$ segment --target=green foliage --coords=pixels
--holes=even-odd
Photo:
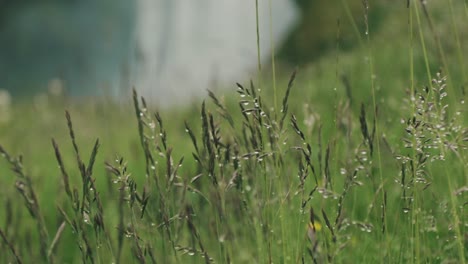
[[[343,49],[349,50],[353,48],[358,44],[359,36],[356,36],[356,26],[361,30],[365,29],[364,18],[363,5],[362,1],[352,1],[334,0],[322,1],[296,0],[300,15],[299,23],[291,32],[282,45],[278,56],[283,60],[292,64],[305,64],[315,60],[328,53],[338,45]],[[376,31],[386,18],[387,14],[385,11],[396,3],[389,3],[385,1],[371,1],[372,11],[368,18],[373,31]],[[349,19],[350,15],[356,24],[350,23]]]

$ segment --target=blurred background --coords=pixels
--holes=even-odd
[[[250,78],[257,73],[257,55],[256,4],[255,0],[96,0],[0,0],[0,89],[8,91],[13,97],[27,97],[48,91],[78,97],[83,96],[112,95],[116,97],[127,96],[134,85],[143,95],[160,104],[170,104],[206,94],[205,89],[225,86],[231,87],[234,82]],[[336,46],[339,37],[341,49],[348,49],[357,43],[348,15],[353,15],[359,24],[364,20],[362,1],[351,1],[345,10],[341,0],[258,0],[258,23],[260,31],[260,57],[267,70],[273,50],[279,66],[285,69],[310,63]],[[375,8],[370,18],[372,27],[377,27],[386,15]]]

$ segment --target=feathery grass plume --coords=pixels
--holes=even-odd
[[[117,229],[117,263],[120,263],[122,253],[124,238],[124,233],[125,225],[124,227],[125,215],[125,207],[124,209],[125,202],[129,200],[128,197],[129,197],[128,192],[130,190],[129,185],[130,179],[130,175],[127,171],[127,164],[123,158],[116,159],[117,167],[113,165],[108,162],[105,162],[105,167],[107,171],[117,178],[110,180],[115,184],[120,184],[119,191],[118,213],[119,217]]]
[[[448,110],[449,106],[446,102],[447,93],[446,90],[446,77],[442,76],[440,71],[432,81],[431,86],[415,90],[411,98],[412,107],[414,107],[414,114],[410,117],[406,117],[405,137],[402,139],[404,148],[408,150],[396,156],[401,163],[401,180],[400,185],[409,190],[410,193],[407,198],[403,190],[403,199],[408,199],[408,202],[403,209],[407,213],[410,209],[412,219],[418,219],[421,210],[419,209],[423,202],[424,191],[428,189],[435,180],[432,174],[433,163],[437,161],[444,161],[448,155],[453,154],[459,159],[463,160],[459,154],[459,149],[464,149],[463,136],[468,130],[458,119],[458,114],[451,116]],[[452,225],[456,238],[455,242],[458,251],[457,253],[460,260],[465,258],[464,242],[462,238],[462,229],[460,222],[460,216],[463,212],[459,211],[458,207],[460,203],[456,196],[450,195],[450,211],[453,221]],[[446,188],[450,194],[456,188],[451,176],[445,167]],[[420,233],[414,232],[415,239],[420,239]],[[415,254],[420,254],[420,250],[418,247]],[[421,226],[417,226],[417,230],[423,230]]]
[[[196,138],[192,130],[189,126],[187,122],[188,121],[184,121],[186,131],[189,135],[191,139],[192,143],[195,148],[196,153],[197,157],[201,154],[200,153],[197,142]]]
[[[154,170],[151,169],[155,167],[155,160],[151,152],[147,136],[146,137],[144,127],[149,125],[146,124],[144,119],[150,119],[144,115],[147,115],[146,103],[142,97],[142,101],[143,109],[141,109],[139,104],[138,95],[135,89],[133,89],[133,103],[137,120],[139,139],[140,137],[140,143],[143,150],[144,155],[145,159],[145,168],[146,176],[149,177],[153,176],[153,179],[155,179],[156,185],[159,185],[159,182]]]
[[[203,244],[199,233],[193,221],[194,210],[192,206],[190,205],[186,205],[185,213],[185,217],[189,231],[196,242],[197,242],[201,252],[202,256],[204,259],[205,263],[210,264],[208,263],[213,262],[213,259],[209,257],[208,253],[207,253]]]
[[[334,229],[329,220],[323,208],[322,210],[322,215],[328,229],[329,229],[332,236],[332,242],[335,243],[336,243],[336,237]]]
[[[24,172],[23,160],[21,155],[16,158],[12,157],[0,144],[0,155],[3,156],[10,165],[12,171],[16,174],[17,178],[15,185],[16,188],[23,198],[27,209],[33,219],[35,219],[39,234],[40,252],[41,256],[44,261],[48,261],[53,262],[53,259],[48,259],[47,249],[49,242],[49,237],[47,228],[45,224],[44,217],[41,211],[36,193],[32,185],[32,181],[31,177]]]
[[[147,186],[144,187],[141,196],[137,190],[137,186],[135,182],[127,171],[127,164],[122,157],[116,160],[117,166],[113,165],[105,161],[106,169],[117,178],[112,182],[120,184],[119,191],[119,204],[118,202],[119,220],[117,230],[117,236],[118,246],[117,259],[119,262],[122,254],[124,238],[125,236],[134,238],[132,241],[133,243],[132,251],[136,258],[141,262],[145,262],[145,254],[141,254],[142,250],[142,246],[140,243],[141,238],[137,235],[138,231],[136,227],[136,220],[134,217],[130,217],[130,226],[126,229],[124,223],[126,219],[125,215],[127,212],[124,206],[127,203],[133,215],[134,204],[137,204],[139,209],[137,212],[141,213],[138,218],[143,219],[150,198],[148,193]],[[135,239],[136,236],[139,239]]]
[[[143,125],[142,116],[143,114],[140,109],[138,99],[138,95],[134,87],[133,89],[133,101],[136,115],[137,119],[138,129],[141,144],[144,150],[146,151],[146,147],[145,140]]]
[[[304,198],[305,184],[305,180],[307,179],[309,171],[309,167],[308,166],[304,166],[302,159],[300,159],[298,165],[298,174],[299,180],[300,182],[298,186],[298,190],[296,193],[296,194],[301,193]]]
[[[93,170],[97,155],[100,146],[99,139],[96,139],[87,165],[82,161],[79,148],[77,142],[70,113],[65,110],[65,114],[70,137],[75,154],[76,160],[82,181],[82,187],[81,198],[77,188],[73,186],[73,192],[67,195],[72,203],[74,214],[73,218],[69,217],[66,211],[60,206],[57,207],[65,222],[68,223],[74,231],[78,240],[78,245],[81,252],[83,260],[88,260],[92,263],[96,262],[96,257],[100,256],[100,250],[94,250],[97,244],[104,242],[109,250],[111,256],[114,256],[112,246],[111,237],[106,228],[104,218],[104,208],[98,191],[95,184],[95,180],[92,176]],[[63,163],[57,142],[53,138],[52,143],[59,166],[61,171],[64,184],[70,187],[68,176]],[[95,239],[88,237],[89,233],[86,225],[91,225],[94,230]],[[59,235],[60,228],[56,236],[58,242]],[[103,237],[100,236],[102,231]]]
[[[101,228],[105,232],[104,222],[102,220],[103,208],[95,185],[92,176],[92,172],[96,156],[100,145],[99,143],[99,139],[96,139],[95,143],[92,150],[88,164],[88,166],[85,165],[80,156],[79,149],[76,140],[70,113],[67,110],[65,113],[70,136],[75,153],[77,162],[82,178],[82,187],[81,212],[86,218],[92,210],[91,204],[94,202],[96,203],[98,211],[94,216],[95,221],[93,225],[97,232]],[[91,197],[91,191],[94,194]]]
[[[220,115],[227,121],[232,128],[234,128],[234,122],[232,116],[228,110],[226,108],[218,99],[214,93],[212,91],[208,90],[208,94],[209,96],[212,100],[214,104],[218,107]]]
[[[163,126],[163,122],[161,117],[158,111],[154,115],[154,116],[158,123],[160,129],[159,133],[164,150],[165,152],[167,149],[167,133]]]
[[[318,185],[316,185],[309,193],[306,199],[303,198],[301,204],[301,210],[304,211],[305,207],[306,207],[308,202],[312,199],[313,195],[318,188]]]
[[[209,113],[207,113],[206,108],[205,102],[203,101],[201,109],[202,125],[202,131],[203,145],[205,149],[205,153],[207,156],[208,161],[207,166],[205,169],[207,171],[208,175],[211,180],[213,185],[216,186],[218,185],[218,181],[217,176],[215,172],[215,156],[214,147],[212,141],[212,137],[210,129],[209,120]]]
[[[69,177],[62,159],[62,157],[60,153],[59,147],[55,139],[52,139],[52,143],[57,161],[59,165],[60,170],[62,175],[62,178],[65,190],[66,193],[71,200],[73,199],[72,193],[70,188]],[[73,205],[74,204],[78,201],[72,201]]]
[[[213,116],[210,112],[209,114],[209,126],[210,138],[213,143],[213,145],[216,150],[216,156],[214,157],[219,157],[221,154],[221,149],[219,149],[225,146],[223,145],[225,144],[221,143],[220,129],[218,125],[216,124],[215,124]]]
[[[302,147],[295,147],[293,148],[301,151],[307,163],[307,164],[311,169],[314,176],[314,179],[317,186],[319,184],[314,165],[312,163],[312,149],[309,143],[307,142],[306,142],[304,134],[297,124],[297,119],[294,114],[291,117],[291,124],[296,133],[300,136],[302,140],[306,145],[306,150]]]

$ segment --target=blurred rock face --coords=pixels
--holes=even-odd
[[[214,82],[223,84],[250,77],[255,70],[257,59],[255,0],[140,0],[136,1],[118,0],[47,0],[37,1],[27,0],[22,3],[7,0],[0,4],[2,17],[0,21],[0,87],[5,87],[13,96],[47,91],[51,80],[60,80],[67,94],[74,96],[108,94],[128,96],[130,88],[134,86],[156,103],[169,104],[182,101],[196,95],[205,95],[205,90]],[[293,2],[281,0],[259,0],[259,22],[261,38],[261,56],[264,60],[270,55],[272,42],[277,46],[294,23],[296,15]]]

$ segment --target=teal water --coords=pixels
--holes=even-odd
[[[50,80],[58,78],[63,80],[69,94],[74,95],[96,94],[105,90],[115,92],[115,87],[120,85],[121,76],[133,59],[134,33],[136,11],[134,2],[125,0],[86,0],[70,1],[27,1],[28,3],[7,6],[2,12],[3,18],[0,22],[0,89],[7,89],[13,96],[20,95],[29,95],[45,91]]]

